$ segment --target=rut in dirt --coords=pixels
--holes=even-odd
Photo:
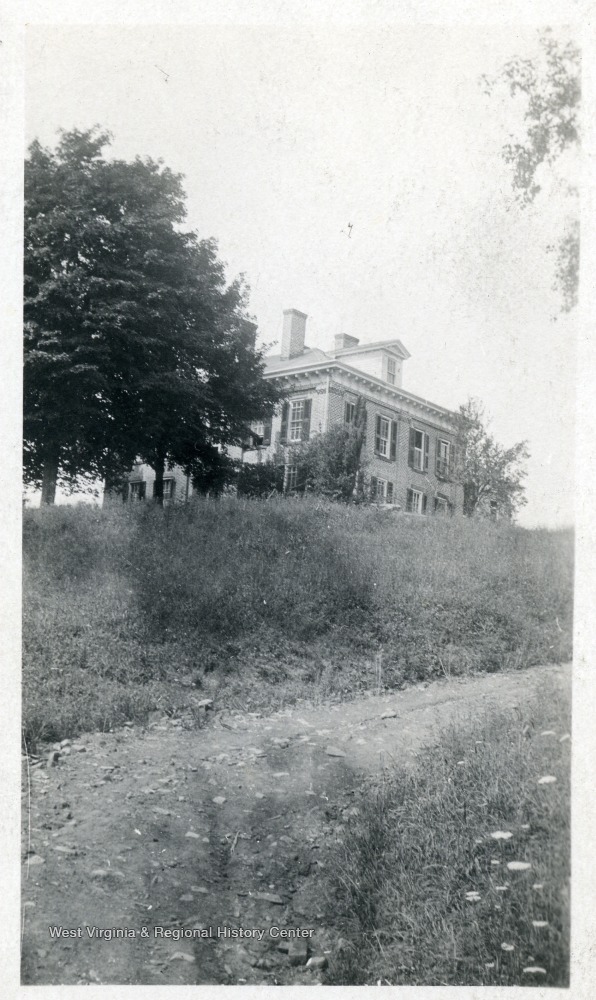
[[[265,718],[216,711],[204,729],[185,728],[185,719],[159,719],[146,728],[125,727],[114,733],[96,734],[62,748],[56,766],[48,767],[44,758],[25,775],[23,820],[23,983],[30,984],[307,984],[320,982],[340,943],[328,883],[334,855],[356,808],[354,803],[363,781],[395,763],[409,763],[446,723],[482,712],[492,702],[504,706],[517,704],[559,668],[548,667],[439,683],[339,705],[296,706]],[[129,937],[95,937],[95,931],[118,928],[134,932]],[[50,937],[50,925],[73,935]]]

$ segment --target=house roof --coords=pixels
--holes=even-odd
[[[340,357],[348,355],[363,354],[383,349],[396,354],[404,360],[410,357],[410,353],[399,339],[394,339],[362,344],[352,346],[348,346],[332,352],[332,357]]]
[[[301,354],[288,359],[282,359],[280,355],[267,355],[264,359],[266,365],[265,374],[269,374],[275,372],[287,369],[293,369],[297,366],[301,367],[318,362],[331,360],[331,356],[320,349],[305,347]]]

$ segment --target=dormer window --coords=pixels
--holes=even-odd
[[[388,357],[387,360],[387,382],[395,386],[396,378],[396,362],[394,358]]]

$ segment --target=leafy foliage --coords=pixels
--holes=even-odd
[[[366,427],[366,408],[363,400],[360,396],[356,402],[353,424],[335,424],[325,432],[315,436],[298,448],[293,450],[292,461],[298,466],[298,484],[300,489],[325,496],[330,499],[346,501],[353,500],[361,484],[362,462],[361,456]]]
[[[464,487],[464,513],[468,516],[493,516],[497,514],[511,518],[518,508],[526,503],[523,483],[526,473],[522,463],[530,456],[525,440],[507,449],[500,446],[488,431],[483,406],[478,400],[471,398],[460,407],[458,416],[457,475]]]
[[[238,495],[248,497],[267,497],[273,493],[282,493],[284,481],[284,466],[282,461],[269,460],[265,462],[257,464],[242,463],[239,469],[236,482]]]
[[[576,147],[579,143],[579,116],[581,93],[580,66],[580,50],[572,40],[564,44],[554,38],[551,30],[547,29],[540,37],[541,58],[536,60],[515,57],[506,64],[497,80],[485,80],[489,94],[498,83],[505,83],[513,97],[521,95],[527,101],[524,119],[527,125],[526,141],[509,143],[503,149],[504,158],[513,168],[513,186],[522,205],[531,204],[541,190],[539,176],[541,167],[546,164],[552,166],[566,150]],[[556,248],[548,248],[557,252],[555,286],[561,291],[563,311],[570,311],[577,303],[579,264],[579,224],[576,208],[569,220],[566,232]],[[569,194],[576,196],[575,188],[568,186]]]
[[[248,421],[265,415],[278,397],[275,388],[262,379],[263,361],[254,347],[256,329],[247,314],[247,293],[240,279],[226,286],[224,264],[217,258],[217,244],[182,228],[185,212],[182,177],[150,159],[105,160],[102,152],[111,140],[109,134],[96,129],[63,133],[53,153],[34,141],[28,153],[25,181],[25,481],[45,487],[43,499],[51,503],[57,478],[75,488],[80,475],[106,477],[111,483],[139,457],[156,468],[158,499],[165,462],[176,462],[199,478],[219,463],[220,449],[241,439]]]

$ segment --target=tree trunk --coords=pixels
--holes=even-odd
[[[59,445],[52,443],[44,447],[41,499],[41,505],[54,505],[55,499],[56,489],[59,465],[60,449]]]
[[[165,466],[165,457],[161,455],[156,458],[154,465],[155,476],[154,489],[154,500],[158,505],[163,506],[163,485]]]

